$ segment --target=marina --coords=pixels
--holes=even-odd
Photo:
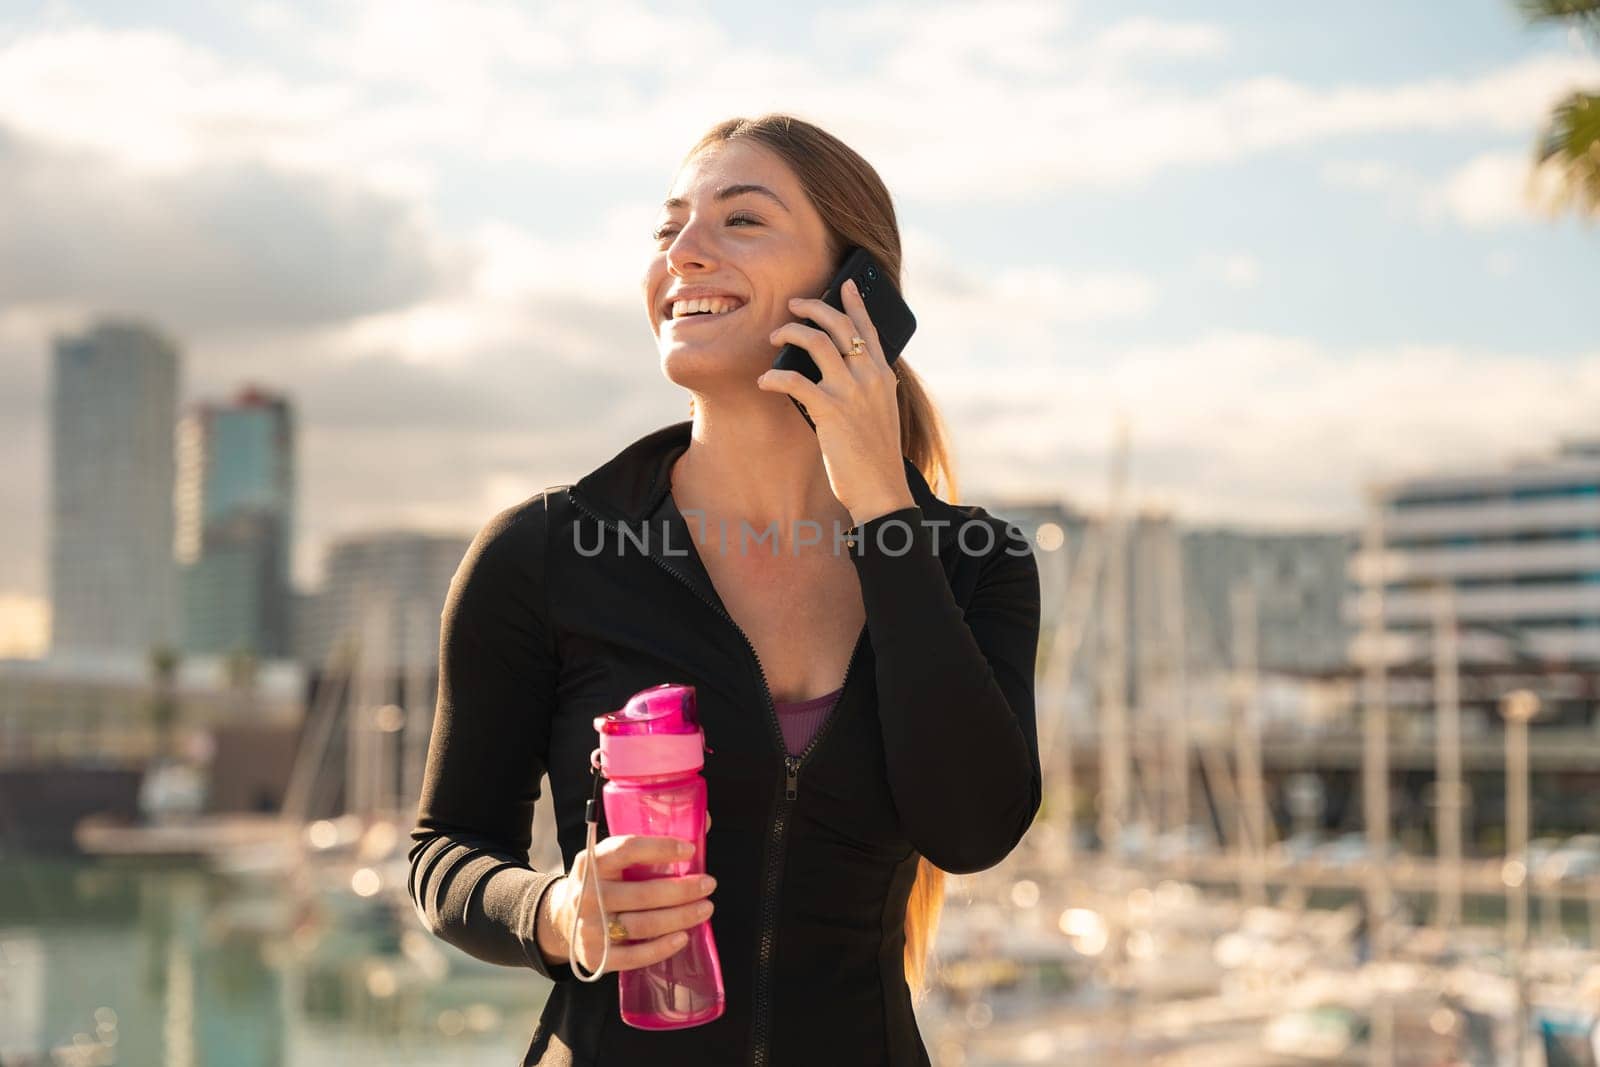
[[[998,867],[949,879],[927,995],[916,1006],[925,1039],[940,1067],[1081,1062],[1106,1064],[1595,1064],[1596,1017],[1600,1017],[1600,839],[1588,834],[1530,836],[1528,802],[1538,780],[1588,772],[1595,739],[1569,727],[1524,732],[1510,716],[1501,736],[1431,728],[1427,734],[1346,725],[1263,727],[1257,701],[1268,683],[1248,654],[1253,640],[1250,591],[1234,593],[1235,642],[1247,652],[1226,665],[1198,663],[1175,598],[1175,539],[1156,552],[1166,595],[1122,615],[1112,605],[1127,602],[1127,529],[1115,480],[1103,520],[1085,529],[1050,601],[1054,624],[1040,653],[1041,763],[1047,773],[1045,806],[1020,847]],[[393,1063],[475,1063],[519,1054],[548,985],[528,971],[496,967],[465,955],[427,934],[410,905],[406,856],[434,681],[424,669],[395,667],[383,627],[394,613],[369,604],[365,624],[324,663],[308,702],[276,811],[207,813],[201,765],[177,756],[151,760],[138,790],[139,818],[83,817],[72,828],[73,854],[26,856],[0,907],[0,976],[9,994],[0,1015],[0,1058],[7,1064],[320,1064],[378,1058]],[[1430,796],[1448,795],[1436,783],[1498,777],[1505,812],[1498,851],[1484,846],[1466,807],[1432,803],[1422,850],[1366,822],[1403,797],[1406,774],[1428,779]],[[536,810],[535,866],[559,866],[548,804]],[[1381,662],[1351,692],[1369,697],[1388,690]],[[1360,805],[1330,804],[1330,795],[1364,785]],[[1107,628],[1145,635],[1137,656]],[[1380,769],[1402,792],[1381,796],[1372,790]],[[1447,670],[1453,651],[1445,629],[1437,647]]]

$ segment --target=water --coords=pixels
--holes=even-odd
[[[550,986],[530,970],[492,966],[473,959],[427,934],[404,901],[402,869],[384,868],[381,891],[364,898],[348,889],[349,878],[335,869],[324,877],[225,878],[192,864],[145,861],[21,857],[13,854],[0,863],[0,1061],[9,1067],[37,1063],[249,1067],[397,1064],[454,1065],[519,1062]]]

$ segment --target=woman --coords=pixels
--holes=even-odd
[[[1032,683],[1039,624],[1039,575],[1027,541],[984,509],[941,501],[929,484],[950,477],[935,410],[905,360],[889,366],[858,294],[847,289],[841,313],[817,299],[850,245],[867,247],[898,282],[901,246],[891,199],[872,167],[837,139],[798,118],[773,115],[718,124],[686,156],[662,211],[642,289],[666,377],[690,391],[692,418],[643,436],[575,483],[547,489],[496,516],[481,530],[454,577],[442,618],[439,698],[412,849],[410,893],[429,930],[478,958],[536,970],[555,982],[524,1064],[928,1064],[912,1009],[947,872],[974,872],[1003,860],[1028,828],[1041,799]],[[693,683],[708,745],[708,879],[619,880],[624,866],[675,859],[671,838],[612,836],[583,854],[594,716],[620,707],[634,692],[667,681]],[[710,917],[727,989],[724,1016],[694,1029],[646,1032],[620,1022],[614,972],[591,984],[573,981],[572,956],[588,973],[608,945],[607,972],[643,966],[676,952],[682,931]],[[546,772],[568,876],[529,867],[530,818]],[[823,372],[820,384],[769,365],[787,341],[804,346]],[[588,882],[598,877],[612,922],[603,929]]]

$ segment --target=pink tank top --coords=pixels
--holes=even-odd
[[[825,721],[842,692],[843,686],[831,692],[809,700],[794,702],[776,702],[775,706],[788,754],[796,756],[801,754]]]

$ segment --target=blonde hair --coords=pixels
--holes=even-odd
[[[704,151],[738,139],[750,140],[774,153],[788,165],[828,227],[830,262],[838,264],[852,245],[869,251],[897,287],[902,287],[902,250],[895,210],[889,192],[872,165],[840,140],[811,123],[786,114],[769,113],[753,118],[734,118],[721,122],[702,136],[683,158],[685,164]],[[936,493],[954,503],[959,496],[943,419],[919,377],[902,356],[894,365],[902,451]],[[906,907],[904,963],[908,987],[919,996],[925,990],[928,961],[944,897],[945,873],[921,856]]]

